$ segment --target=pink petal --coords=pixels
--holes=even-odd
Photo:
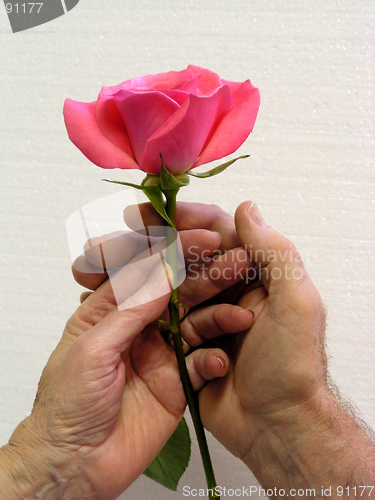
[[[107,139],[120,149],[127,154],[134,160],[135,160],[133,151],[127,133],[125,125],[120,112],[115,102],[112,97],[108,97],[102,94],[99,94],[95,109],[95,115],[98,126]]]
[[[223,85],[218,74],[210,70],[193,65],[189,65],[188,68],[193,72],[194,76],[199,76],[198,94],[210,94],[218,88]]]
[[[126,169],[130,168],[139,169],[139,167],[133,158],[117,147],[108,139],[104,135],[99,128],[96,120],[95,111],[96,102],[86,103],[74,101],[70,99],[66,99],[64,106],[64,118],[69,137],[72,141],[90,161],[103,168],[119,168]]]
[[[198,85],[200,77],[199,75],[198,75],[185,83],[179,87],[178,88],[179,91],[182,91],[191,94],[197,94],[198,89]]]
[[[141,164],[142,154],[148,139],[156,131],[170,118],[179,107],[177,103],[169,97],[158,91],[140,92],[127,91],[123,90],[112,96],[115,101],[122,116],[127,132],[137,163]]]
[[[113,95],[122,90],[133,90],[137,89],[142,90],[154,90],[177,89],[193,78],[192,70],[186,69],[181,71],[173,71],[155,74],[152,74],[135,78],[125,81],[119,85],[107,87],[103,87],[102,92],[107,95]]]
[[[197,167],[228,155],[232,153],[238,149],[246,139],[252,130],[256,119],[260,103],[260,97],[259,90],[252,85],[248,79],[233,92],[233,106],[226,115],[218,126],[210,141],[207,145],[193,168]]]
[[[180,106],[185,102],[189,95],[189,93],[184,91],[176,90],[163,90],[162,93],[172,99]]]
[[[230,88],[232,92],[232,94],[238,90],[243,84],[243,82],[238,82],[230,81],[222,79],[221,80],[222,84],[228,85]]]
[[[210,139],[212,131],[216,129],[218,123],[232,105],[232,99],[229,87],[225,86],[218,89],[216,93],[210,96],[199,96],[191,95],[173,116],[151,136],[144,150],[141,163],[142,169],[156,174],[160,172],[160,153],[167,169],[173,173],[185,172],[191,168],[200,154],[206,143]]]
[[[146,88],[151,90],[161,90],[178,88],[185,83],[191,80],[193,76],[191,70],[187,69],[189,68],[179,71],[172,71],[160,73],[152,75],[148,75],[132,79],[132,89],[142,88]]]

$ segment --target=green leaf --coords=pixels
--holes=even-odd
[[[240,159],[248,158],[251,155],[243,155],[227,162],[221,165],[217,166],[210,170],[206,172],[202,173],[193,173],[189,170],[188,175],[189,175],[200,178],[206,178],[211,177],[218,174],[222,172],[231,165],[235,162]]]
[[[178,425],[175,431],[164,447],[155,459],[143,473],[145,475],[153,480],[174,491],[177,491],[177,486],[180,479],[187,467],[190,459],[191,449],[191,444],[188,426],[184,418],[183,418]]]
[[[163,163],[162,163],[160,176],[162,189],[163,191],[167,190],[178,191],[180,188],[189,184],[189,177],[185,174],[178,174],[174,175],[169,172],[165,167]]]
[[[174,227],[172,222],[169,217],[165,209],[163,194],[161,190],[161,185],[155,185],[147,186],[142,184],[138,185],[132,183],[121,181],[103,179],[104,181],[117,184],[128,186],[138,189],[143,191],[159,214],[162,216],[171,227]]]

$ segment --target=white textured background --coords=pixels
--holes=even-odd
[[[65,229],[66,218],[79,207],[117,189],[100,181],[104,172],[90,164],[68,140],[61,115],[65,97],[86,101],[95,99],[102,85],[113,85],[142,74],[183,69],[190,63],[210,68],[229,80],[249,79],[260,88],[262,102],[254,133],[239,151],[252,156],[217,178],[196,182],[182,191],[180,199],[217,203],[231,213],[242,200],[251,199],[257,201],[268,223],[290,237],[308,259],[307,266],[328,308],[328,342],[331,374],[344,396],[353,402],[370,425],[375,426],[374,257],[374,139],[375,27],[372,0],[315,1],[181,0],[82,0],[72,11],[51,23],[13,35],[5,11],[0,5],[0,108],[1,232],[0,445],[6,442],[17,423],[28,414],[33,401],[39,376],[69,317],[77,305],[81,289],[72,281]],[[255,484],[250,473],[212,439],[212,447],[219,484],[229,487]],[[182,498],[182,492],[173,494],[141,477],[123,497],[127,499],[142,500],[152,494],[156,500]],[[193,450],[193,463],[179,485],[204,486],[203,476],[196,448]],[[141,174],[112,172],[112,177],[139,181]]]

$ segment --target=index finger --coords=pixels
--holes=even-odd
[[[233,217],[229,214],[225,212],[218,206],[199,203],[178,202],[176,210],[176,230],[205,229],[220,233],[222,237],[220,251],[226,251],[243,245],[237,235]],[[124,211],[124,220],[128,227],[138,232],[139,228],[149,227],[164,226],[166,223],[162,217],[157,213],[151,203],[141,203],[143,204],[128,206]],[[155,230],[152,235],[156,235]]]
[[[73,277],[77,283],[89,289],[94,290],[107,279],[109,270],[119,268],[125,265],[131,258],[142,255],[145,257],[150,254],[150,249],[156,250],[157,242],[165,241],[165,226],[164,228],[164,238],[147,238],[135,232],[117,235],[111,240],[111,234],[106,235],[102,238],[95,238],[91,247],[85,254],[78,257],[74,262],[72,268]],[[221,239],[219,234],[205,230],[193,230],[189,231],[180,231],[179,234],[186,264],[193,262],[196,264],[201,261],[201,254],[205,258],[209,255],[218,250]],[[135,246],[131,243],[136,243],[136,250],[133,251]],[[142,254],[146,250],[148,252]]]

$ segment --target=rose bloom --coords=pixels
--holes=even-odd
[[[187,69],[177,72],[173,71],[135,78],[111,87],[103,87],[96,101],[87,103],[66,99],[64,107],[65,123],[70,139],[92,162],[103,168],[139,169],[152,174],[160,174],[161,156],[166,169],[174,174],[181,173],[233,153],[247,138],[254,126],[260,102],[259,91],[247,79],[244,83],[224,80],[212,71],[189,64]]]

